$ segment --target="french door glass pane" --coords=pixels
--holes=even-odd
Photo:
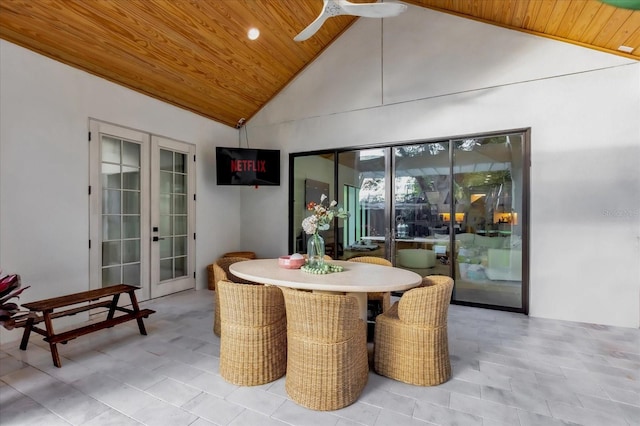
[[[188,257],[184,256],[183,257],[179,257],[175,258],[175,267],[174,272],[175,276],[183,276],[187,274],[187,265],[186,261]]]
[[[103,218],[103,234],[102,236],[103,240],[115,240],[120,239],[121,233],[121,215],[104,215]]]
[[[159,209],[161,217],[161,221],[163,215],[170,215],[172,211],[172,196],[169,194],[160,194],[159,199]]]
[[[136,285],[140,284],[140,207],[140,144],[103,135],[101,139],[102,207],[102,286],[124,283]]]
[[[187,238],[186,236],[184,237],[175,237],[174,240],[175,248],[174,252],[176,256],[181,256],[186,255],[187,249]]]
[[[159,232],[161,237],[172,235],[173,230],[172,221],[172,217],[168,215],[165,215],[160,217],[160,221]]]
[[[160,234],[160,280],[167,280],[187,275],[186,260],[181,257],[187,255],[187,199],[186,195],[187,191],[186,168],[186,154],[164,149],[160,149],[160,160],[159,210]]]
[[[172,244],[173,240],[171,237],[165,237],[160,240],[160,257],[164,259],[165,258],[169,258],[173,256],[173,248]]]
[[[123,191],[123,209],[122,214],[140,214],[140,191]]]
[[[140,257],[140,240],[137,239],[133,240],[123,240],[123,263],[130,263],[139,261]]]
[[[173,278],[173,259],[169,258],[171,259],[164,259],[160,261],[160,279],[161,281],[168,280]]]
[[[121,178],[120,167],[118,164],[114,164],[102,163],[102,184],[103,188],[114,188],[118,189],[121,188]]]
[[[138,190],[140,189],[140,173],[139,168],[135,168],[124,166],[122,168],[123,173],[122,174],[123,185],[122,186],[123,189]]]
[[[121,248],[121,241],[106,241],[102,243],[102,248],[103,266],[117,265],[122,263]]]
[[[160,155],[160,170],[165,171],[173,172],[173,152],[168,150],[161,150]]]
[[[121,164],[121,141],[122,140],[107,136],[103,136],[102,141],[101,148],[101,158],[103,163],[112,163]]]
[[[162,171],[161,173],[160,171],[160,193],[163,194],[169,194],[173,192],[173,173],[169,172]]]
[[[174,159],[174,170],[172,170],[176,173],[185,173],[187,172],[186,165],[186,155],[182,154],[176,154],[175,158]]]
[[[123,144],[123,155],[122,164],[133,166],[134,169],[139,169],[140,165],[140,148],[138,144],[130,142],[124,141]]]
[[[140,238],[140,215],[122,215],[123,228],[123,232],[122,237],[125,238]]]
[[[187,210],[187,205],[186,196],[182,195],[175,195],[175,206],[174,213],[177,214],[186,214]]]
[[[175,174],[175,192],[181,194],[185,194],[187,189],[186,184],[186,175],[180,174]]]
[[[175,222],[174,220],[175,228],[175,234],[178,235],[186,235],[187,233],[187,216],[175,216]]]
[[[103,190],[102,210],[103,214],[121,214],[121,192],[116,190]]]
[[[123,282],[132,285],[137,286],[141,286],[140,275],[141,277],[140,268],[140,262],[132,264],[125,265],[122,267],[123,273]]]
[[[102,268],[102,283],[103,287],[121,283],[121,276],[122,266],[116,266],[114,267]]]

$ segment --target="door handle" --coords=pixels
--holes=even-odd
[[[156,242],[160,240],[164,240],[166,238],[159,238],[158,236],[154,236],[152,240],[152,241]]]

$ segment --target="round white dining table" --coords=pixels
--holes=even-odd
[[[353,296],[359,301],[360,315],[366,322],[367,314],[367,292],[379,292],[402,291],[421,285],[422,278],[419,274],[400,268],[364,263],[332,260],[327,263],[343,266],[344,271],[318,275],[305,272],[300,269],[288,269],[278,266],[278,259],[258,259],[232,263],[229,268],[231,273],[240,278],[264,284],[316,291],[346,293]]]

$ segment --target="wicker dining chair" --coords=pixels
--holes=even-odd
[[[224,253],[222,257],[243,257],[249,259],[256,259],[256,253],[251,251],[233,251],[235,252],[230,252]]]
[[[282,292],[278,287],[259,284],[252,285],[237,283],[226,280],[222,280],[217,283],[217,290],[220,294],[221,310],[220,366],[219,373],[226,381],[239,386],[253,386],[271,382],[283,376],[286,370],[287,338],[287,324],[284,300]]]
[[[338,294],[317,293],[287,288],[282,288],[285,301],[287,317],[287,368],[285,384],[286,391],[292,400],[300,405],[313,410],[335,410],[349,405],[356,401],[367,382],[369,372],[366,339],[365,323],[359,316],[358,302],[355,297]]]
[[[390,308],[390,304],[391,298],[390,292],[371,292],[367,294],[367,300],[369,304],[369,302],[378,303],[381,307],[383,312]],[[393,266],[391,262],[384,258],[372,256],[362,256],[349,259],[348,261],[352,262],[356,262],[374,264],[386,266]],[[371,318],[372,321],[375,318]]]
[[[230,273],[229,268],[231,264],[241,261],[245,261],[250,260],[244,257],[224,257],[216,260],[216,261],[213,265],[213,274],[216,285],[221,280],[232,280],[233,282],[244,283],[253,283],[234,276]],[[213,331],[217,336],[221,336],[220,305],[219,293],[216,288],[214,297],[215,301],[214,320]]]
[[[386,312],[376,318],[374,345],[374,370],[380,375],[411,384],[425,386],[439,385],[451,378],[451,369],[448,346],[447,315],[454,283],[452,277],[433,275],[424,278],[422,286],[409,290]]]
[[[215,290],[216,281],[216,274],[214,266],[215,266],[215,262],[207,266],[207,272],[208,290]],[[222,255],[221,258],[238,257],[249,259],[256,259],[256,255],[255,252],[247,251],[239,251],[235,252],[228,252]]]

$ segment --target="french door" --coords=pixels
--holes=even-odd
[[[195,196],[195,166],[193,145],[97,121],[90,121],[90,289],[99,288],[120,283],[135,285],[141,288],[140,299],[144,300],[195,287],[194,269],[195,251]]]

